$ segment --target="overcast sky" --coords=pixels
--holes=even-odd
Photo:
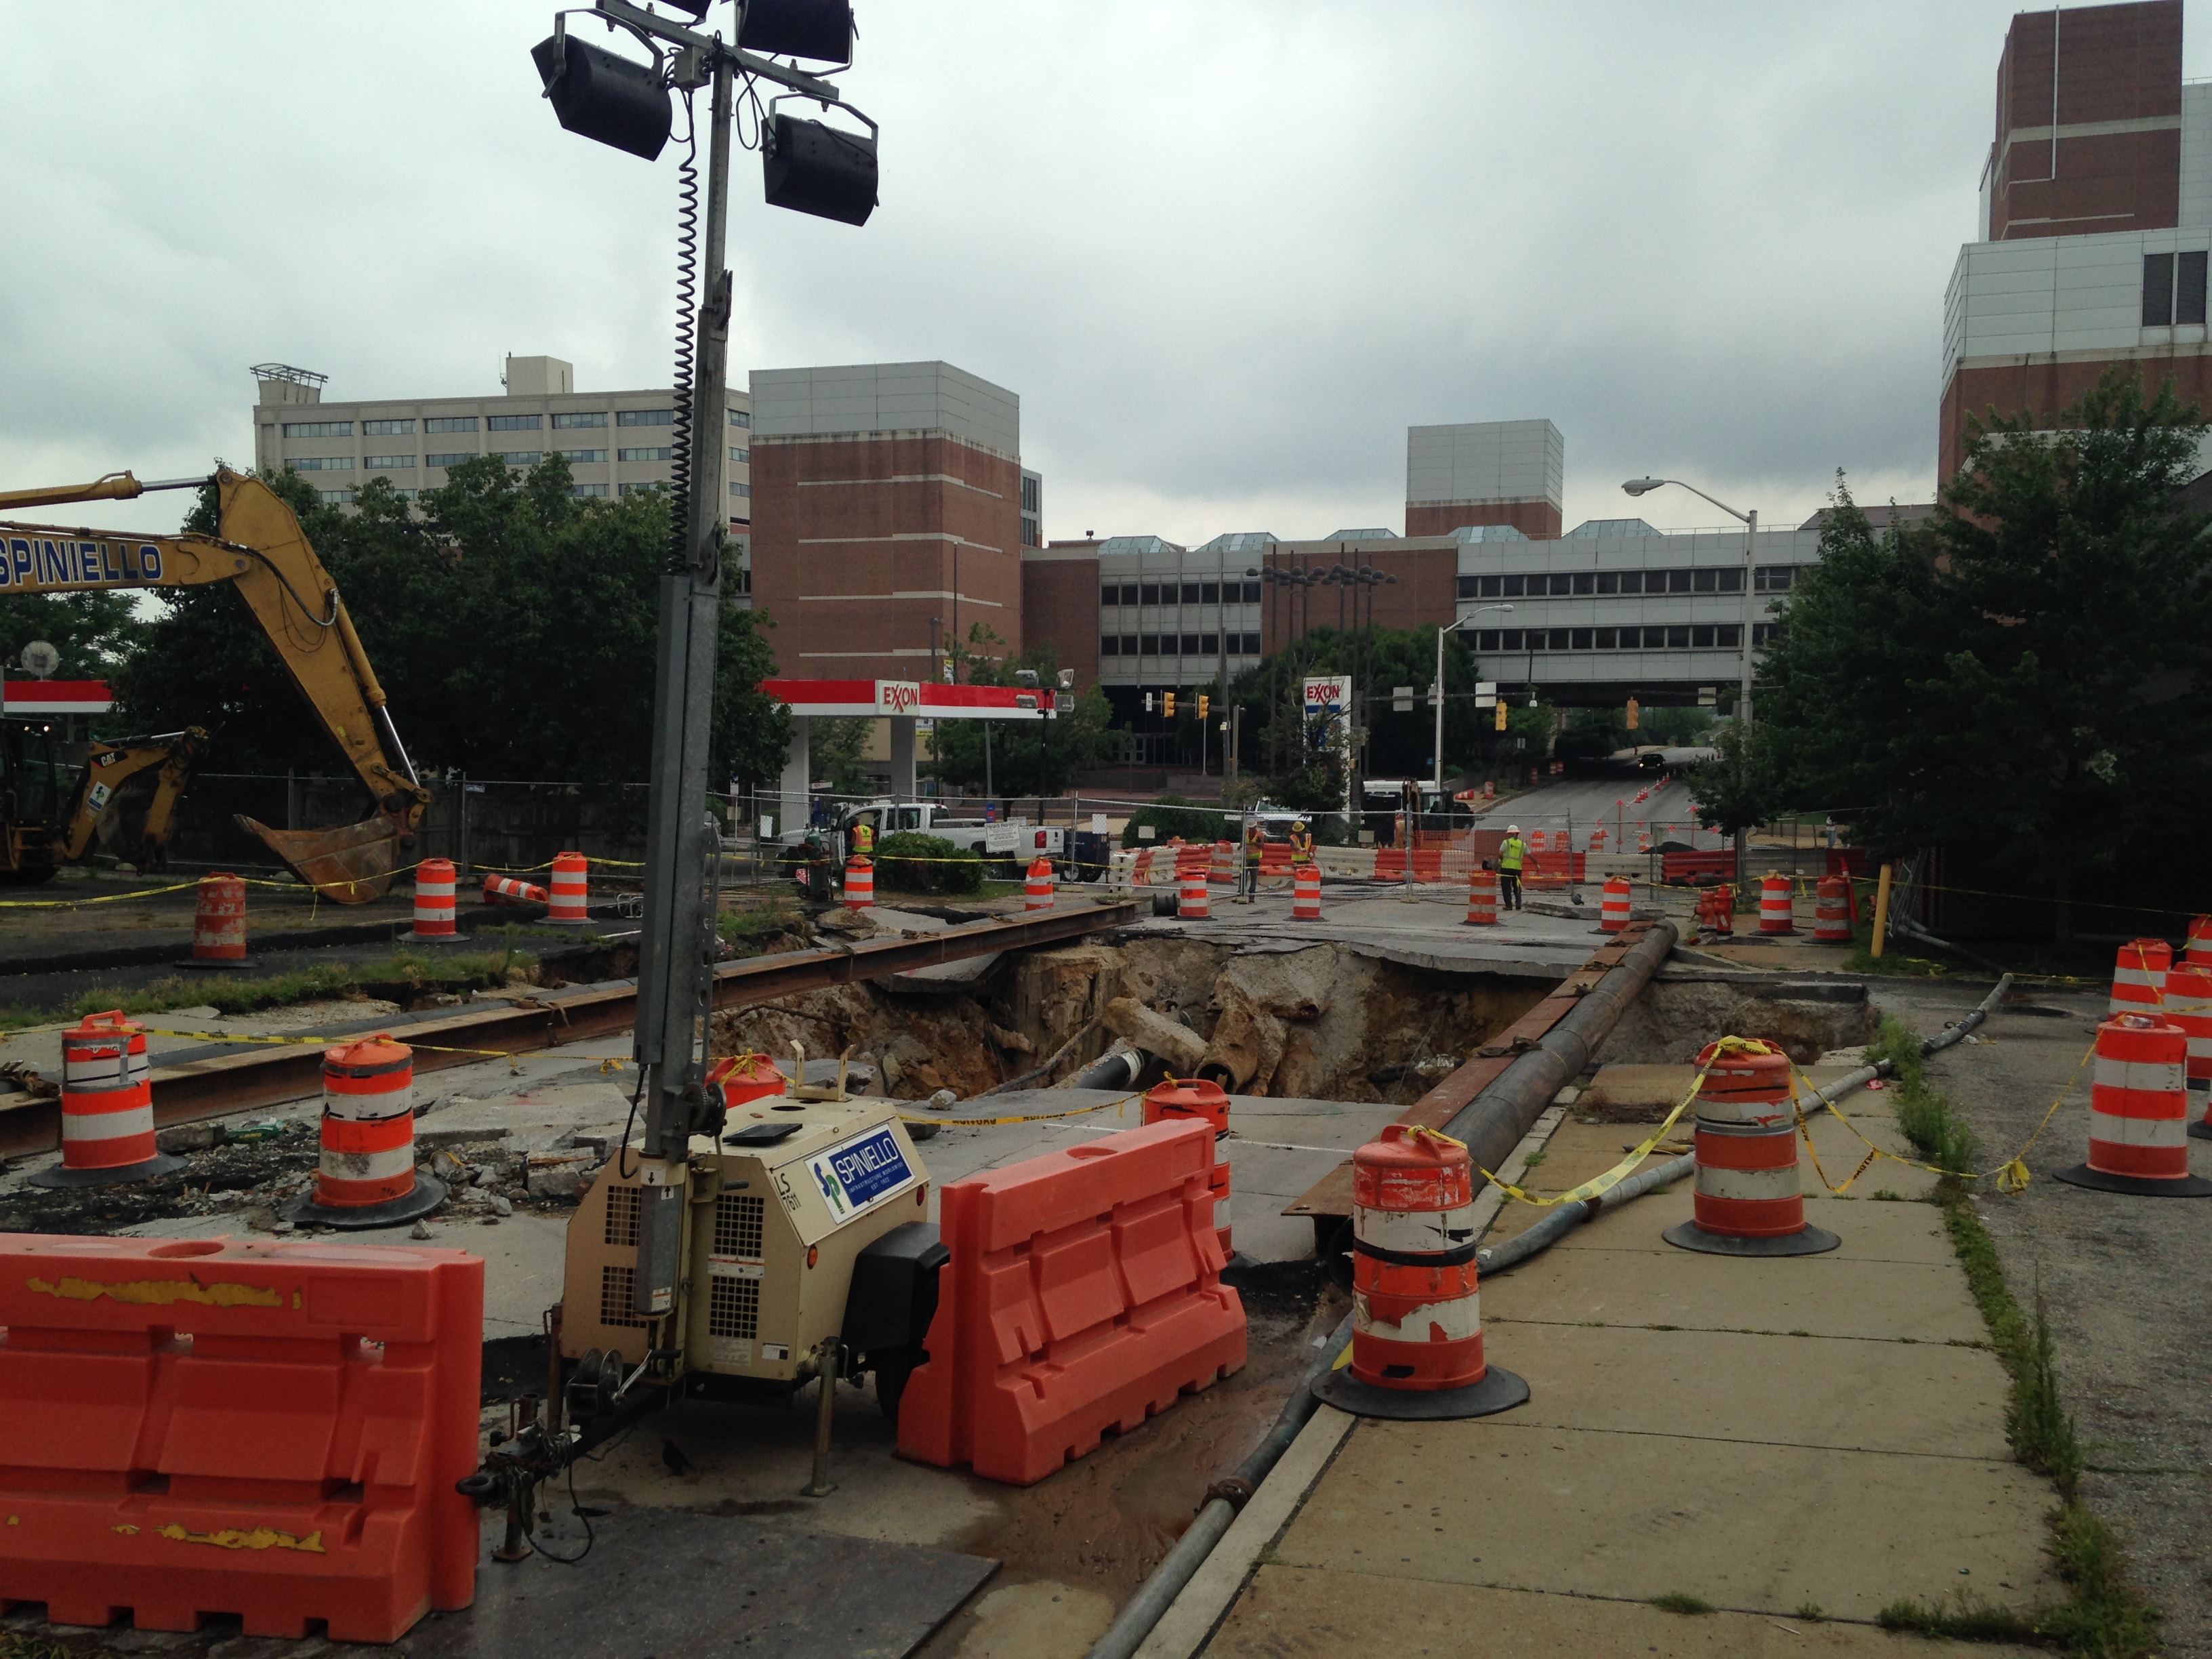
[[[748,368],[942,357],[1020,395],[1024,461],[1044,473],[1047,535],[1155,532],[1190,544],[1229,529],[1312,537],[1354,525],[1401,527],[1407,424],[1549,416],[1565,434],[1567,524],[1635,513],[1668,528],[1721,521],[1682,491],[1628,503],[1619,481],[1650,471],[1689,478],[1778,524],[1814,511],[1843,467],[1863,501],[1928,499],[1933,483],[1942,293],[1960,241],[1972,237],[2008,3],[1559,3],[860,0],[861,58],[843,83],[882,127],[882,204],[864,230],[765,208],[750,155],[733,185],[734,381]],[[273,358],[328,374],[333,398],[489,394],[507,351],[570,359],[580,389],[665,385],[669,378],[676,173],[561,132],[543,101],[527,49],[550,30],[545,3],[39,6],[9,3],[0,166],[10,248],[0,281],[0,488],[80,478],[125,465],[149,478],[251,460],[249,364]],[[183,496],[100,508],[117,528],[173,528]],[[2191,4],[2186,72],[2212,73],[2204,6]]]

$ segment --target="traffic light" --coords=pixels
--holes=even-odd
[[[1210,711],[1210,697],[1208,694],[1199,694],[1198,698],[1198,714],[1201,720],[1206,718]]]
[[[1172,718],[1176,713],[1176,693],[1171,690],[1163,693],[1163,713],[1166,717]]]
[[[1626,711],[1626,729],[1632,731],[1639,729],[1640,705],[1637,699],[1632,697],[1627,701]]]
[[[1508,706],[1504,700],[1501,698],[1494,705],[1494,731],[1504,732],[1508,728]]]

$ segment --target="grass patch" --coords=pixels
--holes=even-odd
[[[1914,1632],[1927,1638],[1974,1642],[2043,1644],[2047,1635],[2038,1619],[1966,1595],[1952,1606],[1926,1604],[1905,1597],[1887,1605],[1876,1615],[1876,1623],[1886,1631]]]
[[[228,975],[166,977],[139,988],[99,988],[76,997],[64,1012],[79,1018],[117,1008],[131,1016],[157,1015],[182,1008],[211,1006],[225,1016],[235,1016],[312,1001],[362,997],[365,988],[404,985],[416,989],[483,988],[507,984],[520,972],[526,977],[536,959],[510,945],[501,951],[440,957],[400,951],[384,960],[356,967],[336,963],[318,965],[294,972],[257,978]]]
[[[1949,1176],[1962,1176],[1972,1171],[1978,1150],[1972,1131],[1954,1112],[1943,1097],[1927,1084],[1918,1039],[1898,1020],[1885,1018],[1875,1042],[1867,1048],[1869,1064],[1887,1060],[1892,1065],[1893,1105],[1899,1127],[1922,1158]]]
[[[1794,1615],[1802,1622],[1816,1623],[1824,1622],[1826,1619],[1824,1609],[1817,1604],[1809,1602],[1802,1604]]]
[[[1713,1605],[1697,1596],[1683,1592],[1677,1591],[1666,1593],[1651,1598],[1650,1604],[1662,1610],[1686,1615],[1710,1614],[1715,1611]]]

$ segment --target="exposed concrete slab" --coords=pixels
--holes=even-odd
[[[2002,1424],[2008,1380],[1995,1355],[1986,1349],[1856,1340],[1797,1339],[1805,1347],[1784,1386],[1746,1388],[1743,1380],[1764,1374],[1775,1362],[1777,1339],[1727,1332],[1639,1330],[1497,1322],[1487,1334],[1486,1355],[1530,1381],[1532,1400],[1512,1414],[1514,1422],[1617,1432],[1832,1447],[1999,1462],[2008,1459]]]
[[[2008,1463],[1562,1429],[1506,1415],[1454,1425],[1362,1422],[1274,1552],[1280,1564],[1369,1572],[1380,1577],[1642,1600],[1682,1591],[1720,1607],[1784,1613],[1812,1602],[1835,1617],[1869,1620],[1901,1595],[1938,1602],[1964,1587],[1989,1600],[2021,1607],[2057,1589],[2044,1571],[2040,1518],[2049,1502],[2047,1484]],[[1787,1389],[1794,1367],[1770,1364],[1759,1370],[1766,1387]]]
[[[1837,1251],[1814,1260],[1837,1263],[1854,1261],[1907,1263],[1949,1268],[1956,1259],[1938,1209],[1924,1203],[1809,1197],[1805,1200],[1808,1222],[1834,1232],[1844,1241]],[[1641,1199],[1632,1207],[1573,1231],[1554,1248],[1564,1251],[1650,1250],[1659,1247],[1659,1233],[1693,1215],[1693,1195],[1686,1181],[1670,1191]]]
[[[1482,1654],[1485,1659],[1557,1659],[1557,1655],[1657,1655],[1662,1659],[1800,1659],[1808,1654],[1847,1659],[2002,1659],[2036,1651],[2015,1646],[1939,1643],[1857,1625],[1816,1623],[1790,1616],[1728,1613],[1686,1617],[1635,1602],[1435,1583],[1409,1595],[1402,1580],[1360,1572],[1269,1565],[1258,1570],[1247,1592],[1204,1650],[1209,1659],[1376,1659],[1380,1656]]]

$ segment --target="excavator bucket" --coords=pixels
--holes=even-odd
[[[366,904],[383,896],[389,889],[398,861],[400,829],[392,817],[380,814],[357,823],[332,830],[291,831],[274,830],[241,813],[234,821],[263,842],[301,879],[337,903]]]

